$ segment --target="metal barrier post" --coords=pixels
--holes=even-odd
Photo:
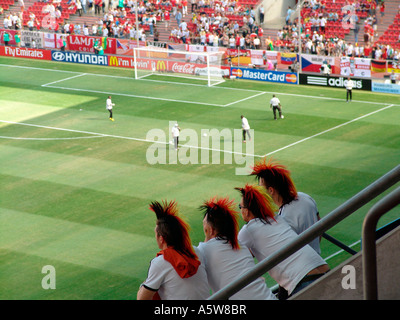
[[[400,187],[399,187],[374,205],[367,214],[364,220],[362,234],[362,250],[363,272],[363,278],[364,300],[378,300],[377,274],[376,247],[376,238],[375,233],[378,221],[382,216],[400,203]]]

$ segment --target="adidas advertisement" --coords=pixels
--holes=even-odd
[[[312,85],[332,87],[341,88],[345,88],[347,83],[347,78],[343,77],[325,76],[305,74],[300,74],[299,79],[299,83],[303,85]],[[372,90],[372,85],[370,79],[358,79],[351,77],[354,83],[354,89],[370,91]]]

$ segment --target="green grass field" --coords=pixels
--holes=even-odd
[[[193,145],[202,142],[201,129],[241,129],[240,114],[246,115],[254,132],[254,154],[256,160],[265,154],[283,163],[291,170],[297,189],[314,196],[323,217],[400,163],[400,96],[354,91],[352,103],[345,103],[345,90],[243,81],[228,81],[218,86],[210,88],[193,83],[177,83],[172,79],[149,78],[134,81],[132,70],[4,58],[0,58],[0,278],[0,299],[135,299],[139,285],[146,277],[149,263],[158,251],[154,237],[155,215],[147,207],[152,200],[177,200],[182,214],[191,226],[191,234],[194,245],[203,240],[202,216],[198,208],[204,200],[217,195],[239,199],[239,193],[232,188],[255,182],[254,178],[235,174],[235,169],[242,167],[222,140],[214,154],[206,148],[180,148],[179,159],[192,154],[204,152],[210,163],[184,164],[169,157],[168,142],[157,146],[167,154],[166,164],[150,164],[146,156],[153,143],[146,135],[156,128],[169,135],[169,121],[178,121],[181,128],[194,130],[200,136],[198,141],[181,141]],[[360,250],[361,225],[370,203],[327,232],[356,250]],[[350,256],[322,239],[322,255],[333,268]],[[56,290],[44,290],[41,285],[44,275],[41,271],[46,264],[56,268]],[[274,121],[268,102],[275,92],[282,102],[285,119]],[[109,94],[113,96],[115,122],[109,121],[105,101]],[[231,147],[239,160],[247,152],[244,144],[237,140]],[[400,208],[396,208],[381,219],[380,226],[400,216]],[[266,275],[268,285],[273,286],[275,282]],[[224,164],[225,155],[232,164]],[[212,164],[219,159],[222,164]]]

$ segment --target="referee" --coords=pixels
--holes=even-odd
[[[274,120],[277,120],[276,113],[277,109],[279,113],[279,118],[283,119],[285,117],[282,114],[282,107],[279,99],[274,94],[271,100],[270,101],[270,107],[273,111],[274,116]]]

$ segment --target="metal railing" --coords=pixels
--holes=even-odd
[[[396,206],[400,204],[400,187],[399,187],[381,200],[372,207],[367,214],[364,220],[362,232],[362,245],[363,277],[364,299],[367,300],[378,300],[377,270],[376,247],[376,235],[375,233],[378,221],[381,217]]]
[[[220,300],[227,299],[234,294],[259,277],[263,275],[279,263],[310,242],[317,237],[321,236],[323,233],[331,228],[348,216],[400,181],[400,164],[393,169],[338,207],[301,234],[293,241],[260,262],[252,269],[230,284],[212,295],[209,300]]]

